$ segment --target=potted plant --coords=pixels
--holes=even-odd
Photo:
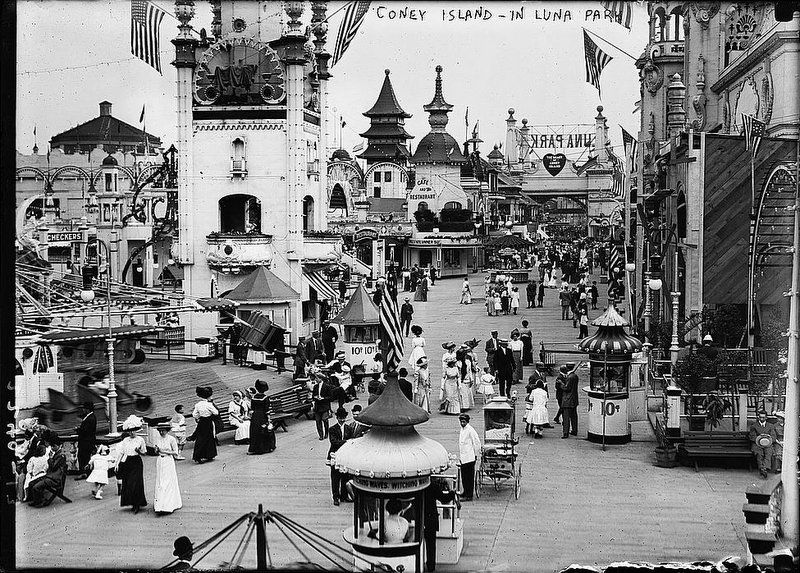
[[[686,408],[689,418],[689,430],[705,430],[705,420],[698,416],[699,411],[695,396],[713,388],[708,388],[706,379],[709,373],[713,371],[714,366],[713,361],[698,353],[691,353],[677,361],[675,367],[675,382],[681,389],[687,393]]]
[[[722,396],[717,392],[710,392],[703,401],[703,407],[706,413],[706,421],[709,425],[711,430],[717,428],[725,413],[732,409],[732,403],[726,398]]]
[[[656,435],[657,445],[655,449],[655,465],[658,467],[672,468],[678,466],[677,455],[677,450],[675,446],[666,434],[665,424],[661,421],[660,417],[656,417],[656,421],[654,430]]]

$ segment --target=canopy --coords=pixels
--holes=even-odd
[[[226,298],[236,302],[249,304],[286,302],[299,299],[300,295],[288,285],[265,267],[260,265],[235,288],[223,294]]]
[[[355,326],[367,326],[378,325],[380,322],[379,310],[369,296],[362,284],[361,284],[355,291],[346,305],[330,322],[344,325]]]
[[[493,239],[488,242],[487,246],[499,248],[526,248],[534,245],[534,243],[523,238],[517,235],[507,234]]]
[[[613,306],[609,306],[605,313],[593,321],[592,325],[599,326],[595,334],[580,341],[579,348],[590,353],[603,353],[607,351],[610,354],[628,354],[640,351],[642,347],[641,341],[625,333],[624,326],[629,323],[617,312]]]
[[[49,332],[41,335],[39,342],[47,344],[60,344],[76,342],[96,341],[105,340],[108,336],[108,328],[99,328],[97,329],[88,329],[77,331]],[[163,327],[142,325],[128,325],[124,326],[111,327],[112,336],[116,339],[136,338],[148,334],[155,333],[163,329]]]
[[[328,283],[322,275],[317,271],[312,271],[304,270],[304,275],[310,284],[317,292],[320,299],[338,300],[338,294]]]
[[[169,265],[165,266],[159,276],[159,280],[174,280],[172,281],[184,280],[184,269],[174,264]]]

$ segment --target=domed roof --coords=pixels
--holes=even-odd
[[[118,161],[110,154],[102,160],[102,165],[107,166],[116,166],[118,165]]]
[[[332,160],[347,161],[351,161],[351,157],[348,152],[344,149],[338,149],[333,152],[331,158]]]
[[[421,139],[416,149],[412,158],[412,162],[416,164],[433,163],[465,163],[466,160],[457,141],[448,132],[436,132],[432,131]]]
[[[616,310],[613,306],[609,306],[605,313],[593,321],[592,325],[599,326],[595,334],[580,341],[578,346],[582,350],[592,353],[603,353],[607,351],[610,354],[628,354],[640,351],[642,347],[642,341],[625,333],[624,328],[628,323]]]
[[[400,389],[396,372],[390,372],[386,374],[387,381],[384,390],[375,401],[364,409],[359,417],[360,422],[373,426],[388,426],[392,427],[411,426],[428,421],[430,416],[426,410],[414,404],[404,395]]]

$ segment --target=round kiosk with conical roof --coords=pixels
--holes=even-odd
[[[625,333],[624,328],[628,323],[616,310],[613,305],[591,323],[598,328],[596,333],[579,341],[579,349],[589,352],[590,370],[590,385],[583,390],[588,394],[589,412],[587,427],[589,441],[606,444],[618,444],[630,442],[631,436],[628,412],[629,389],[628,385],[630,366],[633,353],[641,350],[642,345],[641,341]]]
[[[365,372],[365,367],[371,365],[375,355],[378,351],[378,344],[380,320],[379,310],[370,297],[362,284],[358,286],[345,306],[330,322],[343,326],[343,336],[342,341],[347,360],[356,371]]]
[[[353,548],[355,569],[372,569],[375,564],[384,563],[397,570],[421,572],[423,568],[424,505],[425,490],[430,483],[431,475],[442,472],[449,467],[448,451],[440,444],[417,433],[414,425],[426,422],[429,418],[427,411],[411,403],[403,394],[399,386],[396,373],[388,373],[386,387],[380,396],[359,415],[358,421],[371,427],[365,436],[347,441],[336,453],[334,463],[337,470],[350,476],[354,487],[353,526],[344,531],[344,538]]]

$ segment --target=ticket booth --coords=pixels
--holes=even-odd
[[[590,371],[589,386],[582,389],[588,394],[588,413],[587,428],[589,441],[606,444],[620,444],[629,442],[631,438],[628,412],[629,388],[629,380],[632,354],[641,350],[642,342],[624,332],[624,328],[628,323],[611,305],[605,313],[593,321],[593,325],[599,327],[595,334],[580,341],[579,348],[589,353]]]
[[[355,291],[346,305],[330,322],[340,326],[342,347],[346,354],[346,361],[350,363],[355,371],[361,370],[357,366],[366,366],[371,364],[374,356],[378,351],[378,344],[380,320],[379,311],[362,284]]]
[[[442,445],[417,433],[414,426],[430,419],[427,411],[409,402],[403,395],[398,385],[396,373],[389,373],[385,390],[374,403],[365,408],[358,418],[359,422],[370,425],[371,429],[362,437],[347,441],[337,452],[333,462],[338,471],[352,476],[354,496],[352,525],[343,532],[344,540],[352,546],[354,570],[378,570],[381,563],[397,571],[422,572],[424,565],[425,490],[430,484],[431,475],[446,471],[449,465],[448,453]]]

